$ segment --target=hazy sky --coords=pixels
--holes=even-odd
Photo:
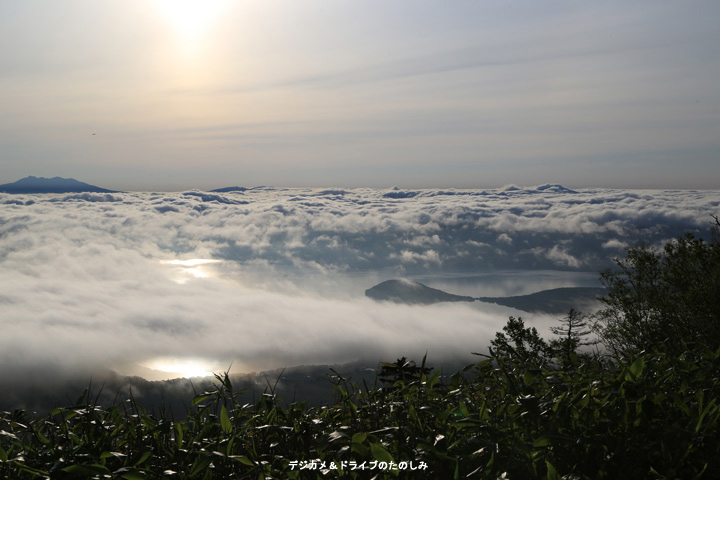
[[[62,0],[0,0],[0,184],[29,175],[72,177],[104,187],[126,190],[209,189],[231,185],[415,187],[492,187],[512,183],[528,186],[553,181],[572,187],[598,186],[636,188],[717,188],[720,165],[720,3],[715,0],[566,1],[392,0]]]

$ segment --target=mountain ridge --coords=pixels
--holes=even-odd
[[[474,297],[457,295],[427,286],[421,283],[405,279],[394,279],[385,281],[365,291],[365,296],[377,301],[391,301],[397,303],[428,305],[443,302],[471,302],[476,301],[491,303],[525,311],[557,314],[566,312],[571,308],[577,308],[594,303],[606,290],[601,287],[565,287],[550,289],[524,295],[500,297]]]
[[[0,184],[0,192],[15,194],[57,193],[79,193],[83,192],[104,193],[118,193],[118,191],[106,189],[70,178],[55,177],[51,178],[29,176],[13,182],[4,184]]]
[[[247,191],[252,188],[249,188],[238,186],[229,186],[231,187],[226,187],[215,189],[210,190],[210,192],[223,193],[238,192],[242,192]]]

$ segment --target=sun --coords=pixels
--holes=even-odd
[[[154,0],[161,14],[170,25],[186,40],[195,40],[202,34],[221,16],[223,11],[229,6],[231,0]]]

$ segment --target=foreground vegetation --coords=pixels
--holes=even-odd
[[[374,382],[348,380],[335,370],[328,377],[336,389],[334,403],[316,407],[280,401],[271,387],[252,404],[242,404],[228,374],[217,375],[214,389],[196,395],[185,418],[177,420],[164,410],[152,415],[131,399],[107,408],[99,407],[89,391],[72,407],[58,408],[45,417],[35,418],[22,411],[0,413],[0,476],[4,478],[174,478],[187,479],[342,478],[463,479],[500,478],[526,479],[543,478],[639,479],[654,478],[720,478],[720,297],[720,241],[706,243],[687,235],[667,247],[663,256],[643,247],[631,249],[617,271],[602,274],[609,287],[604,309],[594,319],[595,329],[610,355],[588,352],[591,320],[572,310],[553,331],[557,338],[548,342],[520,319],[511,318],[479,361],[446,380],[429,368],[403,359],[383,366]]]
[[[442,384],[438,372],[427,373],[403,359],[384,368],[393,375],[392,384],[365,390],[334,374],[338,400],[334,405],[308,408],[301,402],[282,406],[269,391],[253,405],[239,405],[228,375],[219,376],[215,390],[196,396],[189,416],[181,421],[149,414],[131,400],[104,410],[85,398],[75,406],[56,410],[48,417],[32,420],[20,411],[0,415],[0,475],[5,478],[562,478],[720,478],[720,407],[717,402],[720,353],[699,358],[644,354],[618,365],[582,364],[562,369],[522,366],[515,362],[486,359]]]

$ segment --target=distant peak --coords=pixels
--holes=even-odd
[[[248,188],[237,186],[233,186],[229,187],[220,188],[216,189],[210,191],[212,192],[217,192],[221,193],[228,192],[243,192],[248,190]]]
[[[70,178],[55,177],[51,178],[41,177],[29,176],[14,182],[0,185],[0,192],[21,194],[44,193],[68,193],[89,192],[112,193],[117,192],[95,186]]]
[[[391,190],[383,194],[382,197],[386,198],[397,199],[413,198],[419,194],[419,191],[409,191],[401,190],[397,187],[393,187]]]
[[[415,304],[432,304],[440,302],[472,302],[474,299],[470,297],[451,294],[408,279],[396,279],[385,281],[365,291],[365,296],[377,301],[390,301],[398,303]]]
[[[578,193],[571,189],[565,187],[559,184],[543,184],[534,188],[538,191],[550,192],[563,193]]]

